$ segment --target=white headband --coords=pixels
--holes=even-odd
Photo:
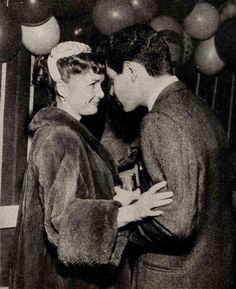
[[[61,80],[61,76],[58,69],[57,64],[58,59],[71,56],[73,55],[77,55],[81,53],[91,53],[91,48],[87,45],[83,43],[72,41],[67,41],[65,42],[59,43],[57,46],[52,49],[49,56],[47,61],[48,67],[49,72],[52,79],[56,82],[62,81]]]

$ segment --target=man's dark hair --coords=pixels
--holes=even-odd
[[[159,76],[168,73],[172,73],[172,69],[171,64],[169,50],[167,45],[159,33],[152,28],[146,25],[142,24],[138,24],[122,29],[114,33],[110,36],[102,43],[98,49],[98,52],[102,52],[105,56],[107,65],[118,73],[122,73],[123,69],[123,65],[125,61],[134,61],[144,65],[149,75],[154,76]]]

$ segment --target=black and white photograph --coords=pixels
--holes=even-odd
[[[236,78],[236,0],[0,0],[0,289],[236,289]]]

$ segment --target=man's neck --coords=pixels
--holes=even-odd
[[[165,75],[157,77],[153,77],[149,79],[151,80],[145,86],[146,92],[145,94],[146,96],[144,105],[149,109],[149,112],[151,110],[156,100],[162,91],[168,86],[174,82],[178,81],[178,79],[176,76],[168,74]]]

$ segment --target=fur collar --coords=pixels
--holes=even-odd
[[[109,168],[112,173],[114,180],[115,184],[119,184],[119,179],[116,168],[115,163],[108,152],[98,140],[90,132],[90,131],[77,120],[66,112],[58,108],[54,107],[47,107],[40,110],[34,117],[29,125],[29,130],[33,132],[44,126],[67,126],[78,133],[79,135],[83,137],[86,142],[95,150],[104,161]]]

